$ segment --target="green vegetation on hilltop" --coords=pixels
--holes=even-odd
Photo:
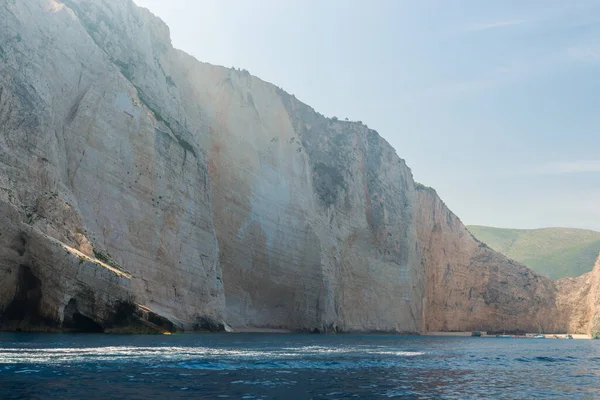
[[[574,277],[591,271],[600,250],[600,232],[580,229],[562,228],[547,228],[526,230],[522,229],[506,229],[472,225],[466,228],[479,240],[485,243],[495,250],[526,265],[533,270],[552,279],[558,279],[566,277]]]

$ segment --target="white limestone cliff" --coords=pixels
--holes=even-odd
[[[213,220],[210,180],[202,151],[186,146],[143,102],[138,91],[117,66],[118,62],[97,45],[75,13],[63,3],[50,0],[0,1],[0,203],[19,217],[10,219],[8,213],[1,213],[0,229],[21,232],[30,230],[53,239],[94,259],[114,264],[131,276],[115,296],[124,302],[133,302],[166,317],[182,329],[193,329],[195,325],[218,324],[224,320],[224,299]],[[52,282],[41,281],[42,305],[38,311],[47,320],[62,323],[62,314],[70,300],[88,296],[83,292],[100,290],[95,283],[80,278],[75,270],[64,275],[64,281],[82,285],[82,289],[66,292]],[[38,279],[47,274],[45,265],[58,266],[52,254],[39,254],[38,248],[31,250],[39,256],[27,266]],[[160,26],[152,15],[130,4],[131,18],[138,17],[143,31],[149,34],[149,27]],[[0,263],[4,274],[15,276],[18,263]],[[0,308],[8,307],[10,299],[3,296]],[[105,2],[113,6],[123,6],[126,2]],[[95,310],[87,317],[99,319]],[[176,108],[176,99],[165,104]],[[148,43],[140,43],[139,49],[147,49]],[[2,244],[7,238],[2,231]],[[160,87],[169,90],[166,82]]]
[[[559,327],[548,319],[556,308],[554,284],[475,242],[457,218],[435,196],[416,189],[410,169],[386,141],[361,123],[328,119],[280,89],[243,71],[205,64],[171,46],[167,25],[129,0],[0,0],[0,210],[0,329],[67,329],[81,321],[102,330],[183,330],[261,327],[313,331],[371,331],[412,332],[493,328],[534,329],[538,318],[548,330]]]

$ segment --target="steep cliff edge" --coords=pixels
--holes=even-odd
[[[25,2],[0,1],[0,290],[0,329],[80,329],[99,330],[224,329],[229,322],[234,328],[263,327],[318,331],[369,331],[420,332],[424,330],[561,330],[556,314],[556,290],[553,283],[477,243],[433,191],[416,188],[410,170],[386,141],[364,124],[327,119],[280,89],[245,72],[202,63],[171,46],[168,27],[148,11],[135,6],[131,0],[33,0]]]
[[[570,332],[590,334],[593,337],[600,338],[600,256],[599,256],[592,271],[579,277],[573,278],[564,278],[558,281],[557,284],[559,295],[558,300],[558,304],[569,324],[568,328]]]
[[[91,2],[71,0],[64,2],[73,9],[97,45],[105,51],[135,88],[140,99],[178,140],[189,144],[199,154],[206,151],[214,204],[214,224],[218,241],[228,322],[236,328],[265,327],[325,331],[393,331],[416,332],[421,330],[423,280],[413,218],[414,190],[410,171],[391,147],[375,132],[361,124],[329,120],[281,90],[245,72],[201,63],[186,54],[171,47],[165,29],[157,19],[151,30],[138,28],[136,9],[129,1]]]
[[[83,1],[82,0],[2,2],[1,56],[3,117],[1,157],[3,202],[15,210],[16,219],[9,221],[16,237],[29,230],[77,255],[82,255],[107,271],[122,273],[126,279],[108,290],[112,301],[98,297],[106,288],[81,277],[76,267],[60,278],[69,288],[39,279],[51,273],[48,267],[61,264],[50,252],[29,270],[41,287],[36,311],[52,326],[60,327],[73,307],[68,305],[88,297],[93,304],[78,313],[103,326],[109,326],[99,309],[121,301],[163,316],[181,329],[224,326],[225,318],[236,327],[256,326],[325,331],[421,331],[423,279],[413,218],[414,190],[410,171],[380,135],[360,124],[328,120],[274,86],[242,72],[201,63],[172,47],[165,23],[127,0]],[[9,289],[0,306],[5,312],[21,294],[16,279],[3,281]],[[6,275],[18,276],[20,259],[1,264]],[[12,248],[14,239],[6,235],[0,237],[3,248]],[[77,282],[85,288],[69,289]]]
[[[209,125],[210,136],[205,140],[215,202],[214,214],[223,272],[228,321],[235,327],[260,326],[325,331],[382,331],[417,332],[421,330],[423,276],[417,251],[414,218],[414,188],[410,171],[391,146],[374,131],[361,124],[327,119],[285,92],[244,72],[201,63],[181,52],[177,52],[177,63],[182,66],[182,73],[174,76],[190,115],[202,115],[193,123]]]
[[[70,314],[77,305],[82,316],[94,320],[104,328],[111,328],[104,309],[113,309],[116,303],[129,305],[130,314],[156,313],[167,318],[179,328],[188,329],[218,323],[224,319],[224,300],[212,214],[212,203],[207,166],[201,152],[180,144],[179,140],[142,100],[140,93],[117,66],[118,62],[100,48],[74,13],[61,2],[36,0],[24,2],[0,1],[0,175],[0,246],[6,255],[0,263],[3,275],[0,302],[5,328],[20,318],[8,312],[15,301],[26,302],[36,316],[30,324],[22,323],[20,329],[47,329],[37,325],[65,327],[65,314]],[[117,9],[136,22],[125,25],[139,29],[150,42],[157,26],[168,44],[168,29],[147,12],[130,4],[129,9]],[[67,252],[83,256],[65,258]],[[19,240],[25,242],[23,250],[18,248]],[[113,6],[123,6],[118,2],[105,2]],[[151,43],[139,47],[152,50]]]
[[[562,314],[557,307],[557,291],[552,281],[535,273],[524,266],[494,251],[474,238],[467,230],[458,217],[451,212],[432,189],[419,186],[417,192],[417,231],[422,254],[426,280],[425,315],[425,331],[479,330],[494,331],[513,330],[554,332],[567,330]]]

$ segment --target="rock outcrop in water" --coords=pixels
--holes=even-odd
[[[262,327],[320,331],[377,331],[418,332],[429,330],[504,329],[560,329],[554,284],[475,241],[432,190],[416,189],[410,171],[387,142],[363,124],[328,119],[276,87],[242,71],[205,64],[172,47],[167,26],[145,9],[138,8],[129,0],[32,0],[28,2],[1,0],[0,9],[0,327],[7,329],[156,330]]]

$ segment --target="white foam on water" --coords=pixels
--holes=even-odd
[[[425,352],[405,351],[379,346],[305,346],[263,350],[240,348],[236,349],[207,347],[145,346],[107,346],[103,347],[41,348],[24,347],[20,348],[0,348],[0,364],[23,364],[48,365],[87,363],[91,361],[111,363],[135,362],[146,363],[152,368],[174,368],[214,370],[259,369],[277,369],[276,373],[290,373],[289,369],[348,369],[395,366],[394,359],[424,355]],[[342,357],[331,357],[336,354]]]
[[[375,351],[373,352],[369,352],[369,355],[370,354],[393,355],[403,357],[408,357],[421,356],[426,354],[423,352],[417,352],[397,351]]]
[[[279,380],[256,380],[252,381],[246,380],[238,380],[230,382],[232,384],[238,384],[258,386],[274,387],[277,386],[286,386],[293,385],[297,384],[297,381]]]

